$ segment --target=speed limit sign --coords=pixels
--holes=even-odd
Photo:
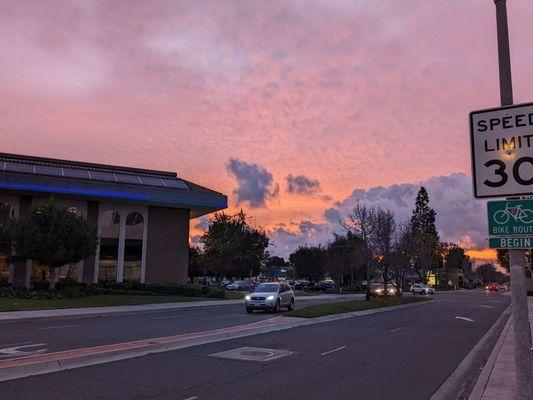
[[[474,196],[478,198],[529,195],[533,194],[533,103],[516,105],[470,112],[470,125]]]

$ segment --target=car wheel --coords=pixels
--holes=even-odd
[[[273,307],[273,312],[278,313],[280,310],[280,301],[279,298],[276,302],[276,304],[274,308]]]
[[[250,307],[246,307],[246,312],[250,314],[253,313],[253,309]]]
[[[416,294],[415,290],[412,290],[412,294],[413,296],[416,295]]]
[[[292,298],[289,305],[287,306],[287,310],[289,311],[293,311],[294,307],[294,298]]]

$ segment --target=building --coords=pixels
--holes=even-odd
[[[74,279],[86,283],[94,283],[103,281],[152,283],[157,282],[187,283],[189,224],[190,219],[227,208],[227,196],[177,177],[177,173],[11,154],[0,153],[0,209],[16,218],[21,215],[32,206],[42,204],[52,197],[62,206],[84,217],[90,225],[97,227],[99,238],[99,245],[95,255],[75,264],[62,267],[59,276]],[[29,287],[32,281],[48,280],[48,269],[29,260],[7,266],[6,255],[0,253],[0,280],[6,280],[15,285]]]

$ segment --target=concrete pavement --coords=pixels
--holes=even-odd
[[[516,372],[514,354],[514,342],[512,320],[509,319],[502,333],[487,362],[469,399],[470,400],[508,400],[513,399],[516,393]],[[533,324],[533,297],[528,297],[528,305],[530,324]]]

